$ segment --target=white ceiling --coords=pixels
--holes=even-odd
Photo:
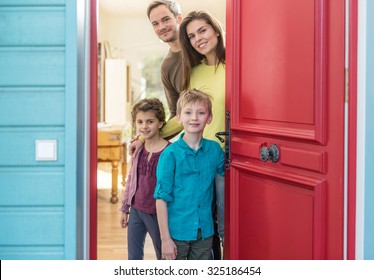
[[[134,17],[146,15],[146,11],[148,4],[153,0],[97,0],[99,3],[99,8],[106,13],[110,14],[119,15],[130,16]],[[182,14],[185,15],[189,12],[196,9],[205,9],[211,12],[217,16],[221,21],[225,21],[225,0],[177,0],[181,6],[182,10]]]

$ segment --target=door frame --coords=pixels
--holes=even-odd
[[[346,168],[345,172],[347,176],[346,183],[346,194],[347,198],[346,213],[346,244],[343,245],[346,249],[345,258],[352,260],[356,258],[356,188],[357,132],[357,59],[358,9],[358,0],[345,0],[349,2],[346,6],[348,10],[346,19],[349,23],[347,34],[349,34],[347,42],[348,54],[348,64],[349,70],[347,76],[349,103],[346,98],[346,103],[348,107],[348,118],[346,126],[347,132],[346,142],[348,143],[346,150]],[[90,110],[89,131],[89,153],[89,175],[89,208],[89,233],[87,237],[89,241],[89,259],[93,260],[97,259],[97,52],[97,24],[97,0],[86,0],[90,2],[90,43],[90,97],[87,106]],[[238,2],[234,0],[226,0],[226,17],[227,31],[233,30],[239,26],[240,18],[238,17],[231,21],[230,17],[233,9],[237,9]],[[228,61],[238,54],[233,50],[238,47],[239,42],[232,41],[228,35],[228,44],[232,49],[227,49],[227,59]],[[226,76],[238,74],[228,65],[227,67],[228,71]],[[226,100],[226,106],[230,107],[230,100]],[[229,81],[226,80],[227,89],[230,89]]]
[[[346,127],[348,126],[348,140],[347,163],[348,174],[347,185],[347,248],[346,257],[348,260],[352,260],[356,259],[356,195],[357,191],[356,187],[357,147],[357,56],[358,50],[357,46],[358,40],[358,0],[346,0],[349,2],[346,6],[348,10],[346,14],[348,14],[347,19],[349,23],[348,29],[346,33],[348,37],[348,78],[347,76],[348,88],[347,93],[350,99],[346,98],[346,102],[348,103],[348,123]]]
[[[90,153],[89,157],[90,161],[89,166],[89,172],[90,176],[89,181],[89,235],[89,259],[93,260],[97,260],[97,229],[98,231],[97,220],[98,217],[97,212],[97,104],[98,100],[97,96],[98,70],[98,54],[97,45],[98,41],[97,36],[97,0],[88,0],[90,3],[90,49],[90,95],[88,107],[90,112],[89,132],[89,153]]]

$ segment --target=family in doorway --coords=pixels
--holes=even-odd
[[[157,259],[199,260],[222,259],[224,244],[224,160],[223,145],[214,135],[225,130],[225,45],[223,28],[216,18],[207,11],[192,11],[183,19],[179,3],[171,0],[151,1],[147,9],[147,15],[156,35],[164,42],[168,44],[170,48],[161,65],[161,77],[171,117],[166,121],[163,105],[157,98],[142,99],[135,104],[132,111],[132,119],[137,131],[137,135],[129,146],[132,157],[132,162],[121,207],[121,227],[128,229],[128,260],[140,260],[144,258],[144,243],[148,232],[152,240]],[[172,143],[168,141],[177,135],[178,139]]]

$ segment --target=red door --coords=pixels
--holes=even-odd
[[[344,118],[345,4],[344,0],[329,1],[325,0],[228,0],[227,7],[227,108],[231,110],[230,133],[230,150],[231,162],[226,191],[226,234],[225,253],[227,259],[342,259],[344,237]]]

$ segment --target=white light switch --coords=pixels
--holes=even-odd
[[[57,159],[57,140],[36,140],[36,160],[39,161],[56,161]]]

